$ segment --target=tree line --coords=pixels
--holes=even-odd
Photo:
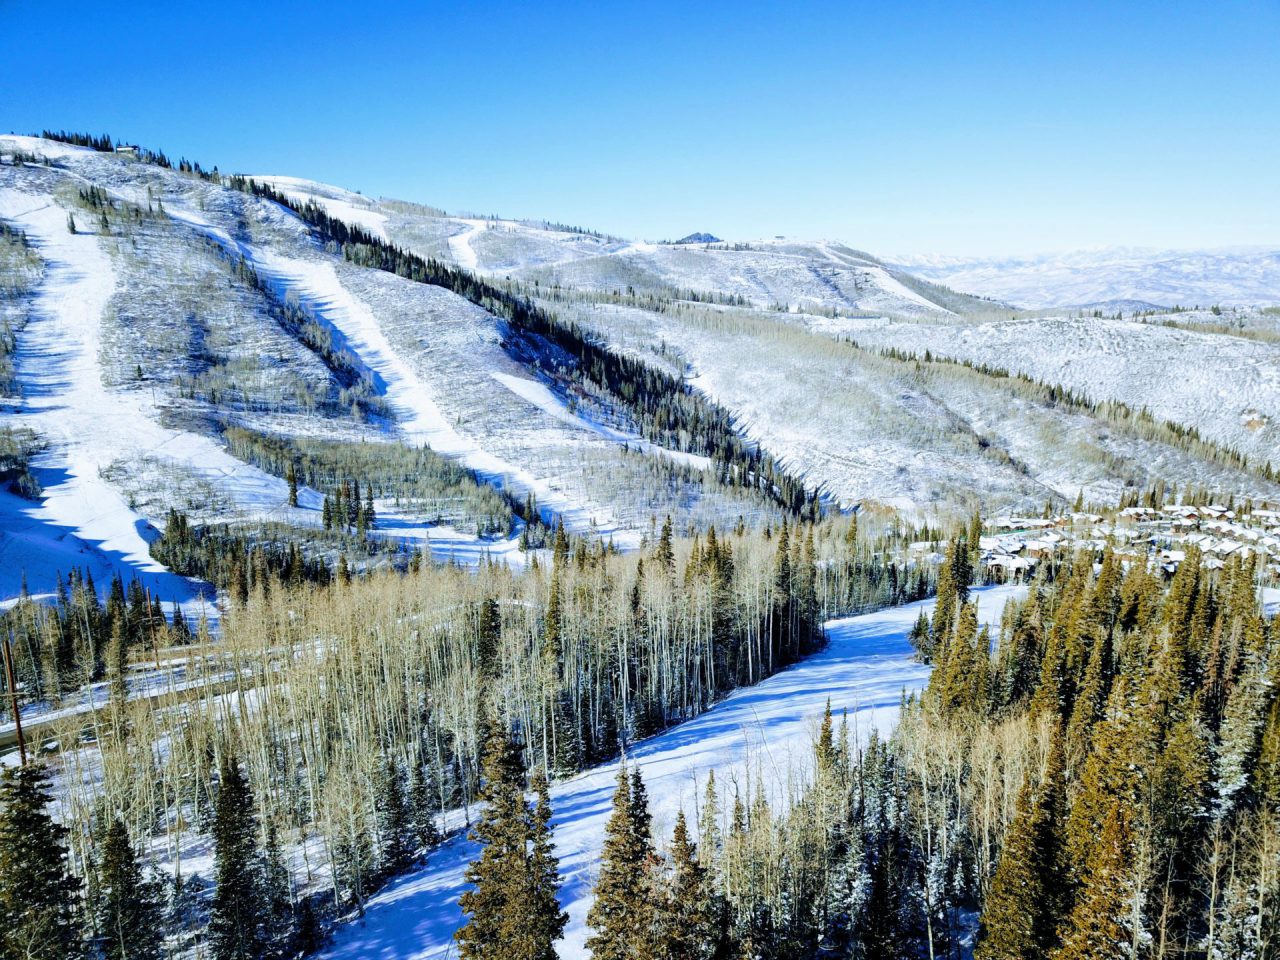
[[[490,564],[475,572],[427,565],[316,584],[288,578],[267,562],[251,560],[221,619],[221,640],[187,659],[184,674],[196,687],[135,701],[122,686],[101,713],[71,717],[48,735],[62,746],[55,766],[68,872],[83,885],[74,911],[82,930],[112,821],[118,815],[142,863],[164,857],[163,930],[171,942],[215,941],[217,909],[199,891],[221,889],[222,853],[213,878],[196,875],[186,863],[219,821],[220,805],[237,765],[249,789],[237,803],[252,818],[236,829],[255,840],[248,870],[304,843],[322,859],[324,883],[291,869],[287,930],[312,929],[305,912],[358,911],[379,884],[429,851],[451,809],[471,810],[488,788],[482,774],[494,730],[517,741],[527,771],[561,776],[615,755],[623,745],[697,713],[737,686],[764,678],[822,643],[822,617],[853,602],[880,604],[924,595],[933,587],[928,575],[901,567],[901,537],[858,536],[850,519],[682,538],[665,522],[640,552],[625,554],[555,531],[549,560],[535,559],[524,573]],[[150,659],[151,631],[182,629],[157,620],[156,605],[123,584],[106,615],[86,577],[52,605],[23,602],[5,615],[18,647],[67,644],[113,685],[134,660]],[[227,709],[247,697],[253,710]],[[525,830],[542,816],[531,808]]]
[[[566,324],[523,297],[500,288],[457,266],[419,257],[330,215],[316,202],[297,203],[268,185],[238,176],[230,178],[227,185],[284,206],[309,224],[325,242],[333,244],[352,263],[389,272],[415,281],[444,287],[507,321],[513,330],[536,343],[545,343],[571,362],[571,374],[608,392],[627,408],[648,440],[673,449],[709,456],[723,465],[725,481],[759,488],[798,515],[811,517],[819,508],[818,496],[741,437],[730,413],[693,390],[681,379],[651,367],[642,360],[613,351],[575,324]]]
[[[965,956],[976,933],[976,960],[1110,960],[1114,958],[1264,958],[1280,949],[1280,698],[1275,627],[1261,616],[1254,563],[1237,561],[1216,574],[1203,569],[1193,549],[1169,582],[1139,563],[1127,568],[1109,551],[1044,566],[1024,599],[1007,606],[997,638],[980,628],[965,572],[967,544],[951,546],[934,617],[923,625],[935,667],[924,694],[905,703],[900,723],[889,739],[851,740],[846,721],[826,713],[813,746],[811,782],[782,809],[736,791],[724,809],[714,781],[709,783],[694,855],[682,819],[663,856],[632,811],[628,827],[621,812],[636,804],[636,784],[619,784],[590,921],[594,957],[900,958]],[[671,878],[684,875],[690,892],[671,902]]]

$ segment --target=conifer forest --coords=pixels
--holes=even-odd
[[[0,960],[1280,960],[1280,253],[1275,183],[1280,16],[1266,4],[952,7],[920,4],[456,5],[226,4],[217,7],[1,4],[0,11],[0,381]]]

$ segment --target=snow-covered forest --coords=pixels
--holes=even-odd
[[[1257,958],[1277,956],[1280,932],[1280,326],[1252,268],[1199,289],[1182,269],[1176,292],[1206,290],[1214,301],[1140,302],[1132,275],[1090,280],[1114,298],[1023,297],[1028,263],[997,285],[998,264],[919,263],[922,275],[838,242],[774,240],[647,242],[550,221],[458,214],[284,175],[235,174],[96,134],[0,135],[0,960],[44,958],[606,960]]]

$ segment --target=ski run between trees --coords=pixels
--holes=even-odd
[[[886,734],[893,726],[902,696],[923,689],[930,669],[913,659],[908,634],[922,610],[933,610],[933,599],[827,622],[828,644],[820,652],[754,686],[738,690],[700,716],[634,746],[626,761],[639,769],[648,788],[655,835],[668,837],[680,812],[694,824],[708,776],[714,770],[722,799],[738,792],[749,799],[760,781],[772,805],[783,805],[789,781],[808,779],[819,719],[828,701],[836,717],[847,710],[851,729],[863,739],[874,729]],[[464,921],[457,899],[466,888],[464,872],[480,848],[461,834],[430,853],[425,868],[395,880],[368,901],[364,917],[337,930],[332,946],[320,955],[328,960],[433,960],[457,956],[453,933]],[[561,904],[570,916],[564,939],[556,945],[561,960],[586,959],[587,915],[598,870],[601,845],[619,765],[613,762],[552,786],[555,845],[562,877]],[[1005,601],[1024,592],[1022,586],[1000,586],[974,591],[981,619],[996,627]]]

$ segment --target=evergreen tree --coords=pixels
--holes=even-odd
[[[55,822],[47,810],[52,798],[48,788],[48,773],[43,767],[31,765],[20,767],[6,767],[0,775],[0,960],[73,960],[84,955],[77,917],[80,884],[69,872],[65,828]]]
[[[434,776],[429,777],[422,764],[414,763],[410,780],[409,793],[410,817],[414,836],[419,847],[429,851],[440,843],[441,837],[435,818],[437,807],[437,794]]]
[[[380,862],[384,874],[399,873],[412,863],[416,845],[410,811],[398,765],[389,756],[384,759],[377,782],[375,804],[380,845]]]
[[[551,824],[552,812],[546,775],[539,770],[533,775],[531,784],[535,797],[535,805],[532,813],[527,906],[530,918],[534,960],[555,960],[554,942],[561,938],[569,916],[561,910],[557,895],[559,890],[559,862],[554,853]]]
[[[123,821],[117,817],[111,823],[103,842],[98,870],[98,927],[101,938],[100,949],[105,960],[159,960],[163,955],[162,927],[163,913],[157,887],[144,876]]]
[[[253,795],[237,760],[230,756],[224,756],[219,775],[219,786],[214,809],[213,837],[215,852],[215,891],[211,909],[209,939],[212,960],[259,960],[264,948],[265,909]]]
[[[1075,905],[1063,928],[1063,942],[1050,956],[1052,960],[1112,960],[1135,957],[1142,933],[1133,926],[1135,890],[1130,876],[1133,836],[1127,812],[1120,802],[1112,804],[1086,869]]]
[[[1059,737],[1055,734],[1042,783],[1034,791],[1028,779],[1020,794],[1017,812],[1009,828],[981,918],[980,941],[974,955],[975,960],[1042,960],[1056,944],[1064,891],[1067,884],[1061,838],[1063,809],[1065,802],[1063,779],[1063,754]]]
[[[263,901],[263,960],[290,960],[295,951],[297,929],[291,880],[279,843],[276,827],[273,822],[268,827],[261,857],[261,877]]]
[[[463,893],[459,905],[471,918],[455,935],[461,960],[553,960],[553,941],[560,936],[568,917],[558,907],[558,863],[552,852],[550,825],[551,812],[545,777],[535,778],[536,807],[531,811],[524,797],[525,771],[519,747],[495,720],[491,720],[485,755],[483,797],[487,804],[471,836],[484,847],[479,858],[470,864],[465,875],[474,888]]]
[[[620,763],[610,818],[607,822],[594,901],[586,921],[595,931],[585,944],[596,960],[646,960],[654,955],[650,876],[652,849],[648,833],[648,810],[643,795],[637,799],[634,788],[640,776],[629,777],[625,762]]]
[[[685,817],[682,810],[678,815],[673,832],[671,858],[672,873],[669,890],[662,914],[660,943],[657,954],[660,960],[707,960],[714,956],[718,938],[714,921],[712,899],[705,870],[698,860],[697,849],[689,837]]]

